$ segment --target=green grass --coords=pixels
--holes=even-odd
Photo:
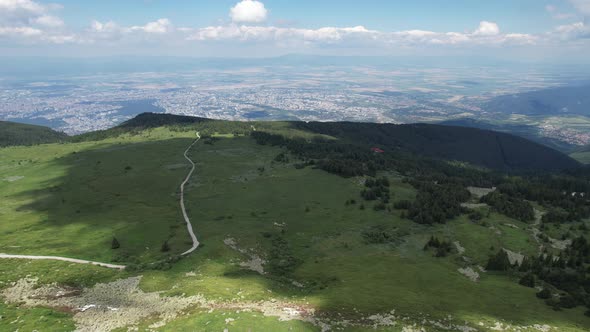
[[[297,169],[292,165],[272,162],[281,148],[256,145],[249,137],[220,138],[213,146],[199,142],[189,154],[198,166],[186,192],[187,209],[203,247],[165,271],[141,271],[143,291],[162,291],[164,296],[203,295],[210,299],[256,301],[274,298],[301,304],[309,303],[322,315],[355,319],[393,310],[417,323],[425,317],[442,318],[450,314],[456,321],[469,323],[506,321],[521,325],[549,324],[563,331],[583,331],[590,328],[590,322],[579,309],[556,312],[535,297],[533,289],[523,287],[509,277],[486,273],[476,284],[456,271],[465,264],[458,254],[436,259],[422,248],[431,234],[461,243],[473,264],[485,265],[491,246],[533,254],[537,248],[524,224],[493,213],[484,219],[488,226],[473,224],[464,216],[443,225],[427,227],[400,218],[400,212],[373,212],[372,203],[365,203],[366,210],[359,209],[361,184],[358,178],[346,179],[311,168]],[[182,153],[194,137],[194,132],[178,133],[159,128],[134,136],[126,136],[95,142],[0,149],[0,253],[59,255],[110,262],[114,260],[148,262],[165,257],[159,247],[167,239],[174,254],[191,247],[178,206],[177,190],[188,169]],[[26,275],[39,276],[42,282],[86,286],[134,274],[59,262],[29,262],[10,260],[0,262],[0,289]],[[193,309],[159,330],[166,331],[201,330],[219,331],[226,327],[226,317],[237,319],[227,326],[230,330],[293,331],[316,331],[316,327],[297,321],[282,322],[255,312],[241,313],[218,311],[210,313]],[[272,250],[271,237],[283,236],[301,263],[289,278],[305,285],[301,289],[287,280],[245,271],[237,265],[245,256],[223,244],[223,240],[232,236],[240,246],[267,258]],[[72,330],[70,315],[47,309],[0,305],[2,315],[9,318],[0,320],[0,330],[8,327],[12,317],[21,316],[23,330],[30,330],[42,316],[48,320],[38,325]],[[363,230],[376,225],[387,227],[397,236],[392,244],[366,244],[361,234]],[[392,199],[414,199],[415,189],[390,173]],[[109,249],[113,235],[122,243],[120,250]],[[24,178],[11,182],[1,180],[16,176]],[[355,199],[357,204],[344,206],[348,199]]]
[[[579,153],[574,153],[570,155],[573,158],[577,160],[582,163],[586,164],[590,164],[590,152],[577,152]]]

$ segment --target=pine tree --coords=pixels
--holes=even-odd
[[[533,274],[532,273],[528,273],[520,279],[519,284],[520,284],[527,287],[534,288],[535,284],[535,278]]]
[[[541,299],[549,299],[551,296],[552,295],[550,290],[546,288],[545,288],[540,291],[541,292],[536,293],[536,296]]]
[[[167,252],[171,249],[170,248],[167,241],[166,241],[162,244],[161,251],[163,252]]]
[[[490,257],[486,266],[487,271],[488,270],[495,271],[505,271],[509,270],[512,266],[508,257],[508,255],[505,251],[501,249],[496,255]]]
[[[116,249],[120,248],[120,244],[118,240],[114,237],[113,236],[111,247],[111,249]]]

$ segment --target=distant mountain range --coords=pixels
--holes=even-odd
[[[487,111],[499,113],[533,115],[553,115],[557,116],[564,115],[579,115],[590,116],[590,85],[586,85],[551,88],[521,93],[503,95],[492,99],[482,107]]]

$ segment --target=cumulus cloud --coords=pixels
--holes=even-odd
[[[388,46],[397,45],[401,46],[479,44],[495,45],[506,44],[534,44],[538,38],[529,34],[501,34],[498,25],[492,22],[482,21],[477,29],[470,33],[448,32],[438,32],[422,30],[411,30],[388,32],[370,30],[362,26],[350,27],[325,27],[317,29],[307,29],[266,26],[254,26],[233,24],[226,26],[214,26],[202,28],[195,31],[188,39],[200,41],[222,41],[233,40],[243,42],[270,42],[281,45],[339,44],[351,46],[357,46],[370,44],[376,46]]]
[[[481,21],[477,27],[462,32],[418,30],[386,31],[371,30],[362,25],[346,27],[325,27],[310,29],[282,25],[276,26],[261,24],[267,20],[268,12],[262,2],[254,0],[241,0],[230,9],[231,24],[203,27],[177,27],[166,17],[140,25],[122,25],[112,21],[92,21],[86,29],[73,31],[68,29],[56,12],[61,8],[57,5],[41,4],[32,0],[0,0],[0,39],[8,38],[25,43],[41,42],[59,44],[70,43],[93,44],[117,47],[121,45],[139,46],[143,43],[157,43],[164,47],[172,45],[188,45],[187,40],[196,43],[235,43],[239,44],[254,43],[267,47],[299,50],[306,47],[347,48],[379,48],[385,50],[400,48],[409,49],[427,46],[438,47],[469,47],[474,45],[488,47],[497,47],[505,45],[528,45],[554,43],[580,43],[580,40],[590,38],[590,29],[583,21],[560,26],[546,33],[537,34],[509,33],[502,32],[497,23],[489,21]],[[584,6],[589,4],[590,0],[570,0],[581,13],[586,10]],[[560,13],[557,7],[549,6],[545,9],[552,14]]]
[[[113,21],[108,21],[104,22],[96,21],[91,22],[90,27],[80,36],[80,40],[85,43],[116,42],[123,42],[128,43],[144,42],[152,38],[159,41],[158,36],[168,35],[176,31],[171,21],[165,18],[162,18],[155,21],[149,22],[144,25],[136,26],[122,26]],[[174,36],[169,37],[174,39]]]
[[[35,24],[47,27],[61,27],[65,25],[63,21],[63,20],[58,17],[50,15],[45,15],[35,18],[33,21]]]
[[[64,30],[65,25],[62,19],[57,16],[53,15],[54,11],[61,9],[61,5],[49,4],[45,5],[31,0],[0,0],[0,36],[6,38],[11,38],[27,42],[38,41],[53,43],[63,43],[75,40],[75,35],[68,33]]]
[[[499,27],[496,23],[492,22],[485,21],[481,21],[478,28],[474,33],[474,35],[489,36],[499,35],[500,31]]]
[[[43,13],[46,9],[43,5],[30,0],[0,0],[0,12],[9,14],[13,15],[22,13],[33,14],[39,14]]]
[[[154,22],[150,22],[143,26],[134,26],[129,29],[132,31],[142,31],[147,33],[162,34],[169,32],[173,30],[172,24],[169,19],[165,18],[161,18]]]
[[[35,36],[39,36],[43,33],[42,32],[41,30],[29,27],[0,27],[0,36],[23,36],[28,37]]]
[[[318,29],[302,29],[277,27],[251,26],[244,25],[240,26],[234,24],[227,26],[216,26],[199,29],[196,33],[189,37],[190,40],[197,40],[201,41],[214,40],[226,40],[255,41],[268,41],[287,42],[291,41],[310,42],[336,42],[355,37],[377,34],[377,31],[371,31],[362,26],[341,28],[331,27],[326,27]]]
[[[268,12],[263,3],[259,1],[255,0],[242,0],[230,9],[230,17],[234,23],[260,23],[265,21],[267,17]]]

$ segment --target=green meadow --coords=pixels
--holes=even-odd
[[[393,312],[403,319],[393,326],[380,326],[375,330],[396,331],[428,320],[466,324],[479,331],[488,331],[498,322],[521,327],[521,331],[537,331],[532,325],[551,325],[553,331],[589,331],[590,321],[581,308],[556,311],[535,297],[535,289],[522,286],[510,276],[480,271],[476,283],[460,273],[458,268],[484,266],[489,256],[501,248],[533,256],[538,248],[527,224],[483,209],[484,219],[476,224],[463,215],[443,225],[423,226],[402,217],[401,211],[377,211],[360,197],[363,178],[344,178],[310,167],[294,167],[298,160],[287,154],[289,160],[277,161],[282,148],[258,145],[250,137],[219,133],[214,140],[200,140],[189,153],[197,168],[186,189],[185,202],[195,231],[202,245],[197,251],[163,269],[116,270],[64,262],[0,260],[0,291],[24,277],[38,277],[40,283],[87,287],[141,274],[140,288],[145,292],[161,292],[161,296],[180,297],[199,295],[218,301],[280,301],[315,309],[315,315],[346,331],[375,331],[369,316]],[[190,168],[182,153],[194,139],[194,132],[176,132],[160,128],[98,141],[0,148],[0,253],[31,255],[53,255],[129,265],[149,264],[183,252],[192,245],[179,209],[179,185]],[[221,309],[212,312],[195,306],[187,309],[163,326],[150,327],[156,318],[139,323],[139,330],[178,331],[301,331],[320,331],[320,326],[298,320],[282,320],[253,311]],[[52,308],[0,303],[0,331],[74,331],[74,312]],[[239,266],[253,255],[269,261],[277,252],[294,260],[287,273],[273,273],[264,264],[266,275]],[[397,174],[378,174],[389,178],[392,201],[415,198],[416,190]],[[449,256],[438,258],[422,248],[431,236],[458,243],[465,251],[454,250]],[[369,243],[362,234],[375,229],[383,230],[391,236],[386,243]],[[111,249],[112,238],[117,238],[121,248]],[[427,331],[446,330],[431,323]],[[241,251],[226,244],[230,238]],[[282,132],[280,124],[268,131]],[[337,325],[345,321],[356,322],[348,326]],[[170,251],[161,251],[165,241]],[[303,135],[295,130],[288,135]],[[553,230],[556,236],[564,232]]]

